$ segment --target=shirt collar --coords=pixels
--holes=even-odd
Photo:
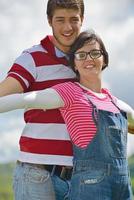
[[[68,59],[68,55],[66,54],[56,47],[55,48],[55,53],[58,58],[66,57],[64,58]]]

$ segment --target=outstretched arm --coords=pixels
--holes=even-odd
[[[65,106],[64,105],[64,103],[61,97],[60,96],[54,89],[50,88],[44,90],[31,92],[20,94],[15,94],[2,97],[0,97],[0,112],[6,112],[17,109],[22,109],[26,108],[26,109],[30,108],[41,109],[53,109],[61,107]]]
[[[133,111],[132,107],[129,106],[129,105],[122,101],[118,99],[117,102],[117,106],[118,104],[119,108],[126,112],[127,112],[128,122],[128,132],[132,134],[134,134],[134,109]]]
[[[7,78],[3,80],[0,84],[0,97],[11,94],[18,93],[22,93],[23,91],[23,89],[21,85],[18,80],[15,80],[17,79],[11,77],[7,77]]]

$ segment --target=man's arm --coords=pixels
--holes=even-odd
[[[8,77],[0,83],[0,95],[1,97],[4,96],[11,94],[17,93],[21,93],[23,92],[23,88],[20,83],[20,82],[16,80],[17,79],[10,77]]]

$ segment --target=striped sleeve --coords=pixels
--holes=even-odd
[[[61,97],[64,102],[64,107],[68,107],[74,102],[75,94],[74,95],[75,91],[75,90],[73,86],[73,83],[69,82],[65,82],[67,83],[58,84],[52,87],[52,88],[56,90],[57,92]]]
[[[36,75],[36,68],[35,63],[30,53],[26,52],[23,53],[17,58],[9,71],[7,76],[9,77],[9,76],[14,78],[18,80],[22,86],[24,90],[25,92],[29,86],[30,88],[31,83],[35,81]]]

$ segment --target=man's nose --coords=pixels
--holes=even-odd
[[[64,31],[69,31],[73,29],[71,23],[70,22],[66,22],[64,26]]]

